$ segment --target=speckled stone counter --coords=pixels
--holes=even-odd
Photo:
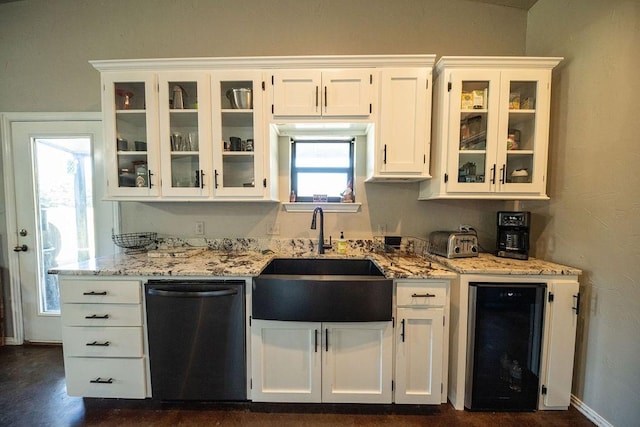
[[[533,258],[526,260],[520,260],[498,257],[491,254],[482,253],[477,257],[448,259],[440,256],[429,254],[428,258],[460,274],[488,274],[511,275],[579,275],[583,272],[579,269]]]
[[[257,276],[271,259],[292,257],[355,258],[367,258],[373,260],[388,278],[443,279],[453,279],[457,274],[544,275],[580,275],[582,270],[532,258],[526,261],[502,258],[489,254],[481,254],[477,257],[451,259],[429,254],[423,256],[401,251],[386,253],[375,246],[375,242],[367,240],[356,240],[348,241],[347,255],[336,254],[335,250],[329,250],[323,255],[318,255],[314,242],[307,239],[262,240],[252,239],[219,239],[206,242],[207,246],[195,248],[185,246],[184,241],[170,242],[173,246],[153,250],[148,253],[126,255],[122,254],[94,259],[84,262],[52,268],[48,271],[53,274],[71,275],[120,276],[190,276],[245,277]]]
[[[244,277],[257,276],[271,259],[276,258],[304,257],[313,258],[367,258],[373,260],[388,278],[443,279],[455,278],[455,273],[439,264],[423,257],[412,254],[400,253],[387,254],[375,252],[368,241],[349,241],[349,247],[346,255],[340,255],[332,250],[321,256],[314,252],[313,244],[303,240],[286,240],[270,243],[268,249],[260,242],[243,239],[230,241],[225,244],[210,244],[208,248],[196,248],[186,251],[182,248],[174,253],[169,250],[127,255],[121,254],[93,259],[89,261],[52,268],[48,271],[53,274],[69,275],[118,276],[193,276]]]

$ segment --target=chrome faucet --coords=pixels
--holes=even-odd
[[[324,244],[324,230],[323,211],[321,207],[316,207],[313,212],[312,222],[310,228],[311,229],[316,230],[316,219],[318,212],[320,215],[320,227],[318,241],[318,254],[324,254],[326,249],[331,249],[331,242],[328,246]]]

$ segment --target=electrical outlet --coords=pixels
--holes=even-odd
[[[279,235],[280,233],[280,228],[279,223],[276,222],[268,225],[267,226],[267,234],[270,235]]]
[[[195,224],[195,235],[204,235],[204,222],[202,221],[197,221]]]

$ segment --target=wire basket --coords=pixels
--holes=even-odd
[[[157,232],[143,232],[141,233],[131,233],[117,234],[119,235],[112,234],[112,241],[118,246],[125,249],[125,254],[129,254],[146,252],[148,246],[156,241],[157,236]]]

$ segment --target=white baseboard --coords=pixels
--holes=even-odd
[[[4,337],[4,344],[7,345],[19,345],[15,339],[15,337]]]
[[[613,425],[606,420],[597,413],[574,395],[571,395],[571,404],[580,412],[591,421],[595,424],[600,427],[613,427]]]

